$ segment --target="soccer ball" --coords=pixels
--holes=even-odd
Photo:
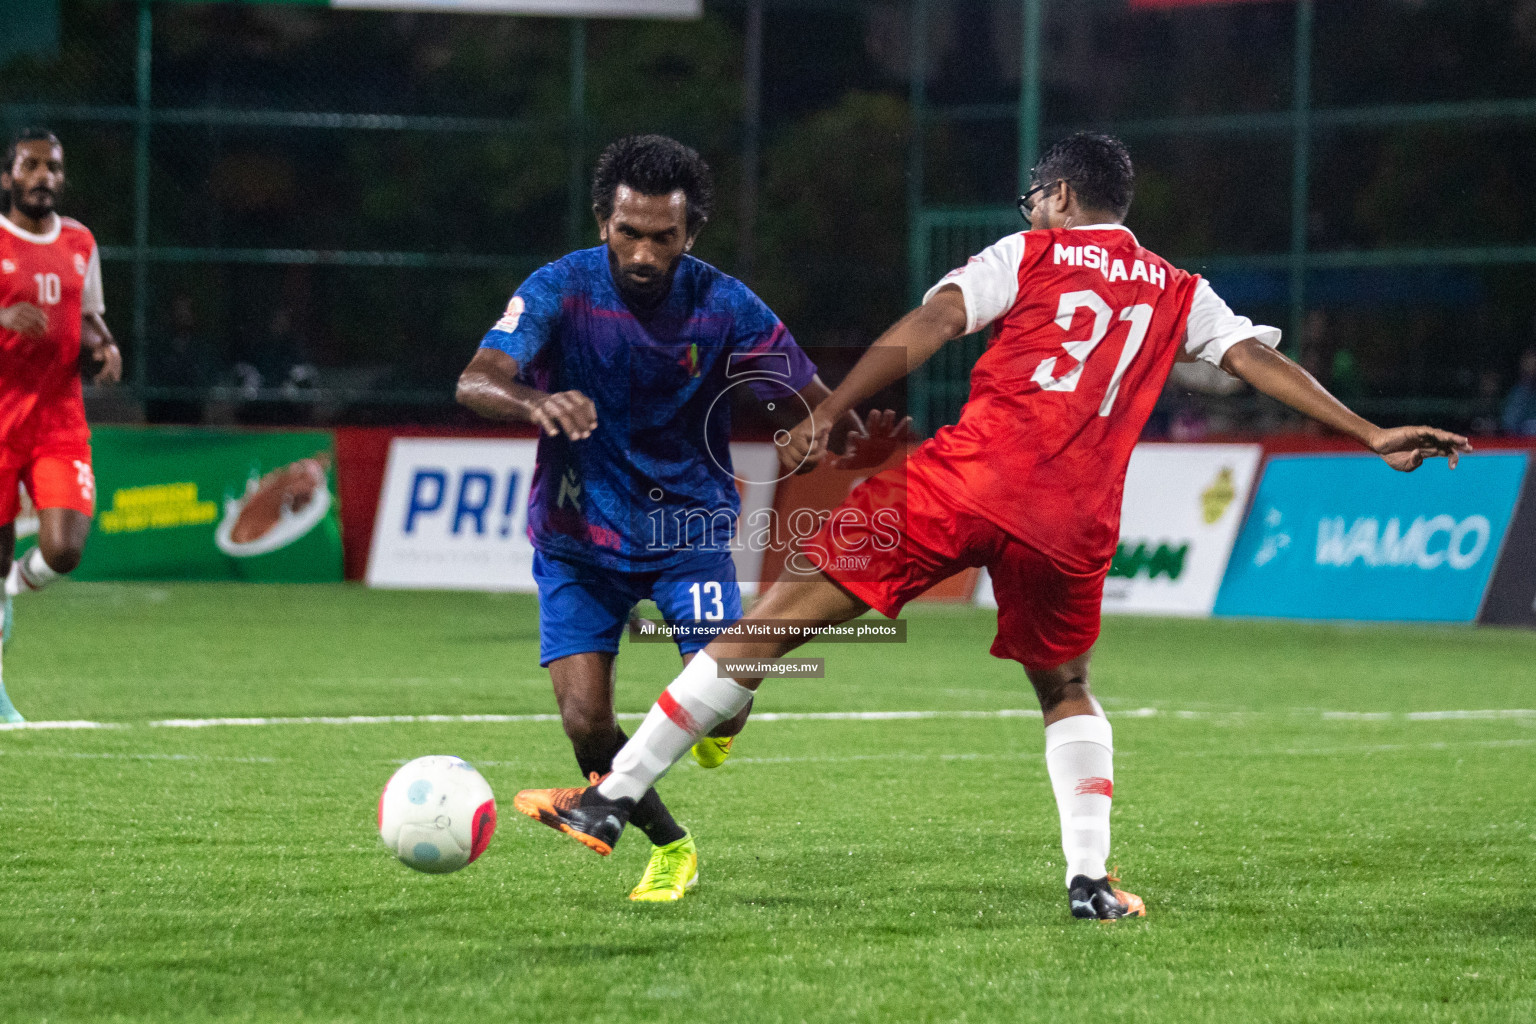
[[[476,860],[488,846],[496,827],[496,806],[489,783],[467,762],[455,756],[436,755],[417,758],[404,765],[389,779],[379,800],[378,813],[380,834],[386,847],[407,865],[421,872],[439,874],[453,872]]]

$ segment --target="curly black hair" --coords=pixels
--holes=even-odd
[[[646,195],[666,195],[681,188],[686,200],[688,234],[693,236],[708,219],[712,208],[714,187],[710,167],[694,149],[666,136],[649,134],[626,136],[610,144],[599,156],[594,173],[591,191],[592,204],[598,216],[605,221],[612,215],[615,193],[620,184]]]
[[[1042,156],[1031,173],[1032,185],[1047,184],[1057,180],[1065,180],[1077,194],[1081,205],[1087,209],[1111,213],[1118,219],[1123,219],[1130,207],[1134,192],[1134,170],[1128,150],[1119,139],[1102,133],[1078,132],[1055,143]]]

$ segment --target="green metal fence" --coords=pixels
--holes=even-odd
[[[151,364],[161,359],[165,294],[158,294],[152,276],[160,272],[219,272],[227,268],[320,268],[374,272],[447,272],[475,276],[485,315],[494,313],[510,284],[536,267],[549,254],[530,251],[463,251],[167,244],[154,239],[169,211],[155,203],[152,179],[156,169],[208,144],[196,135],[168,143],[164,135],[173,131],[253,135],[288,140],[313,136],[463,139],[563,146],[567,149],[564,210],[566,240],[573,249],[584,241],[591,217],[586,208],[587,142],[586,21],[568,18],[569,87],[564,120],[299,109],[250,109],[211,101],[200,104],[180,103],[155,94],[157,17],[166,7],[148,0],[137,0],[132,47],[132,103],[0,102],[0,126],[9,132],[34,123],[59,127],[70,150],[82,127],[99,134],[124,129],[131,133],[131,192],[118,200],[131,207],[131,241],[103,242],[100,250],[109,282],[109,316],[129,352],[123,391],[140,400],[178,402],[278,403],[320,406],[322,419],[340,405],[451,407],[451,376],[370,384],[344,366],[321,376],[321,386],[294,387],[291,381],[268,380],[259,386],[238,383],[225,371],[212,383],[169,385],[156,380]],[[120,285],[125,269],[129,289],[111,289],[114,271]],[[125,305],[131,312],[122,328]]]
[[[1294,354],[1308,310],[1308,278],[1313,272],[1354,268],[1489,267],[1536,264],[1536,239],[1527,244],[1361,249],[1318,251],[1308,247],[1308,218],[1315,184],[1310,169],[1319,135],[1344,129],[1380,129],[1398,126],[1446,126],[1462,129],[1500,125],[1536,132],[1536,97],[1321,108],[1313,107],[1314,0],[1295,0],[1290,109],[1283,111],[1042,124],[1042,24],[1053,10],[1068,6],[1048,0],[1021,0],[1021,83],[1017,103],[936,107],[927,102],[924,68],[930,0],[913,0],[911,25],[914,72],[910,94],[915,128],[909,155],[909,295],[914,303],[934,281],[998,238],[1023,228],[1016,211],[1009,207],[933,208],[924,203],[924,136],[938,127],[1012,121],[1018,126],[1018,189],[1024,190],[1043,135],[1054,138],[1082,128],[1107,131],[1135,143],[1167,137],[1279,139],[1289,143],[1289,248],[1283,252],[1230,252],[1170,254],[1174,263],[1199,272],[1284,271],[1289,281],[1286,305],[1287,345]],[[984,343],[974,335],[945,351],[914,377],[909,397],[916,420],[924,433],[955,419],[968,391],[968,373]],[[1365,411],[1386,415],[1454,414],[1465,411],[1465,402],[1435,397],[1363,398],[1354,403]]]
[[[1004,236],[1022,230],[1018,210],[976,209],[923,209],[912,235],[913,265],[922,268],[913,283],[916,302],[927,288],[950,270],[964,264],[968,258]],[[985,348],[985,335],[977,332],[942,348],[914,377],[908,391],[909,411],[925,436],[939,425],[955,422],[969,392],[970,370]]]
[[[536,58],[561,70],[564,83],[550,102],[504,105],[431,99],[400,110],[361,89],[356,102],[338,103],[293,81],[237,99],[161,89],[164,56],[179,44],[167,34],[167,5],[129,0],[115,4],[76,4],[70,9],[132,14],[112,43],[111,89],[76,95],[65,88],[43,99],[0,95],[0,127],[40,122],[91,130],[70,135],[99,149],[89,164],[111,169],[115,228],[101,231],[111,320],[130,345],[130,393],[147,400],[212,400],[448,406],[455,349],[428,366],[405,364],[385,379],[366,379],[361,370],[323,374],[317,387],[238,386],[226,378],[195,386],[165,384],[153,372],[165,342],[167,309],[177,290],[196,290],[200,279],[223,275],[225,291],[246,289],[260,275],[297,272],[347,281],[357,295],[404,303],[401,294],[443,293],[432,313],[457,312],[465,323],[482,321],[520,276],[554,253],[529,251],[496,232],[422,240],[409,232],[333,232],[334,238],[289,238],[278,232],[179,232],[166,227],[200,200],[156,184],[168,163],[239,137],[257,154],[267,142],[366,150],[351,172],[391,180],[395,169],[374,165],[414,146],[471,146],[475,159],[540,151],[552,167],[539,237],[576,246],[590,231],[584,193],[590,146],[600,133],[629,127],[622,112],[599,127],[594,85],[604,66],[590,57],[586,22],[544,23],[545,45]],[[905,0],[908,100],[912,122],[907,171],[908,281],[913,302],[942,273],[1021,224],[996,187],[988,205],[961,208],[934,200],[933,140],[993,129],[1016,132],[1017,184],[1024,185],[1041,141],[1084,126],[1109,130],[1127,139],[1138,153],[1175,141],[1268,146],[1263,168],[1284,180],[1264,201],[1279,225],[1263,245],[1168,252],[1179,265],[1211,274],[1261,271],[1284,276],[1285,297],[1270,311],[1295,345],[1309,309],[1309,283],[1318,273],[1375,268],[1472,268],[1481,273],[1536,264],[1536,238],[1502,237],[1436,245],[1432,237],[1399,246],[1319,247],[1308,240],[1308,219],[1326,193],[1316,172],[1320,146],[1345,131],[1441,130],[1536,132],[1536,95],[1413,103],[1316,105],[1314,97],[1315,0],[1242,6],[1295,12],[1288,69],[1289,105],[1251,112],[1074,119],[1055,113],[1060,101],[1046,88],[1054,55],[1045,44],[1052,26],[1091,10],[1123,10],[1123,0],[994,0],[997,6],[1017,4],[1017,97],[1011,102],[934,104],[929,97],[930,23],[955,11],[932,0]],[[955,417],[980,341],[953,346],[912,381],[911,407],[926,430]],[[729,110],[707,126],[694,116],[680,130],[713,132],[752,155],[741,159],[738,269],[748,266],[757,172],[757,96],[749,73],[747,111]],[[798,17],[802,9],[886,10],[888,3],[767,2],[770,17]],[[473,327],[455,326],[399,346],[400,354],[472,341]],[[1363,398],[1364,407],[1391,410],[1450,408],[1454,398]],[[354,331],[340,364],[374,353],[367,336]],[[396,333],[431,334],[436,322],[424,313]],[[762,45],[761,9],[745,66]],[[723,69],[717,75],[730,91],[739,87]],[[1457,18],[1456,4],[1443,3],[1445,18]],[[319,11],[314,17],[360,17]],[[399,320],[392,306],[382,320]]]

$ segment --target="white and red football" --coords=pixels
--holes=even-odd
[[[416,758],[399,769],[388,781],[378,803],[379,832],[387,848],[404,863],[419,871],[436,874],[453,872],[475,861],[488,847],[496,827],[496,807],[491,787],[479,772],[463,759],[454,756],[438,755]]]

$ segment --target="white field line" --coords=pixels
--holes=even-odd
[[[417,724],[422,723],[475,723],[508,724],[539,722],[557,722],[561,717],[557,714],[536,714],[510,715],[485,714],[475,715],[406,715],[372,716],[240,717],[195,719],[187,718],[149,721],[147,725],[153,728],[185,728],[192,729],[223,726],[327,725]],[[642,719],[643,715],[619,715],[620,718]]]
[[[1209,758],[1300,756],[1350,756],[1373,753],[1386,753],[1417,750],[1441,750],[1463,748],[1489,748],[1524,747],[1536,745],[1536,737],[1505,740],[1481,740],[1365,745],[1341,747],[1295,747],[1272,749],[1231,749],[1220,751],[1163,751],[1160,756],[1187,756]],[[961,761],[994,760],[1039,762],[1039,753],[951,753],[931,754],[892,752],[883,754],[829,756],[733,757],[727,764],[776,765],[815,763],[848,763],[872,761]],[[1115,755],[1118,759],[1130,756],[1136,752],[1117,750]],[[692,762],[683,762],[693,768]]]
[[[76,721],[42,721],[0,725],[0,731],[43,729],[120,729],[142,724],[152,728],[172,728],[195,729],[224,726],[241,727],[309,725],[436,724],[512,724],[558,722],[559,714],[527,714],[421,715],[176,718],[139,723]],[[752,720],[758,722],[793,721],[873,721],[962,718],[1041,718],[1040,710],[1004,709],[993,711],[895,711],[788,713],[767,712],[754,715]],[[640,721],[646,716],[642,713],[622,713],[616,716],[619,720]],[[1155,712],[1152,708],[1123,713],[1132,717],[1144,717]]]
[[[1463,710],[1412,712],[1406,714],[1405,719],[1412,721],[1427,721],[1477,719],[1506,719],[1513,718],[1520,719],[1536,717],[1536,711],[1521,709],[1498,709],[1471,711]]]
[[[449,724],[513,724],[558,722],[558,714],[533,714],[422,715],[182,718],[155,720],[144,723],[77,720],[41,721],[0,725],[0,732],[30,730],[104,730],[136,727],[195,729],[215,727],[260,727],[306,725]],[[1182,719],[1237,719],[1319,715],[1323,721],[1392,721],[1519,720],[1536,719],[1536,709],[1451,710],[1416,712],[1293,711],[1279,712],[1172,710],[1147,707],[1106,712],[1113,718],[1145,718],[1167,716]],[[1001,709],[997,710],[817,712],[805,713],[765,712],[752,715],[752,722],[807,721],[904,721],[908,720],[1041,718],[1040,711],[1032,709]],[[620,720],[637,721],[645,716],[638,713],[623,713],[616,716]]]
[[[1169,751],[1165,755],[1207,758],[1302,756],[1356,756],[1362,754],[1426,750],[1526,747],[1536,745],[1536,737],[1504,740],[1479,740],[1330,747],[1295,747],[1275,749],[1233,749],[1222,751]],[[729,763],[734,766],[751,765],[843,764],[866,762],[939,762],[1000,761],[1039,762],[1038,753],[956,752],[931,754],[904,752],[891,752],[880,754],[829,756],[733,757]],[[256,764],[275,764],[287,759],[264,757],[240,757],[174,753],[92,753],[38,750],[0,750],[0,756],[11,756],[143,761],[187,761]],[[476,766],[530,768],[532,762],[475,759]],[[1135,751],[1116,751],[1121,759],[1134,755]],[[680,765],[687,769],[698,769],[690,760]],[[390,763],[403,764],[406,759],[395,759]]]
[[[279,763],[280,759],[269,757],[244,757],[175,753],[95,753],[48,750],[0,750],[0,756],[30,756],[75,759],[149,761],[200,761],[230,763],[269,764]]]
[[[1329,756],[1362,753],[1391,752],[1407,750],[1440,750],[1465,747],[1484,748],[1524,747],[1536,745],[1536,738],[1516,738],[1518,739],[1490,740],[1441,741],[1404,744],[1383,744],[1345,747],[1289,748],[1280,751],[1268,752],[1302,756]]]
[[[767,712],[751,716],[752,721],[869,721],[984,718],[988,719],[1005,718],[1041,718],[1040,710],[1020,709],[1002,709],[993,711],[880,711],[858,712],[784,713]],[[1140,716],[1140,712],[1130,712],[1131,716]]]

